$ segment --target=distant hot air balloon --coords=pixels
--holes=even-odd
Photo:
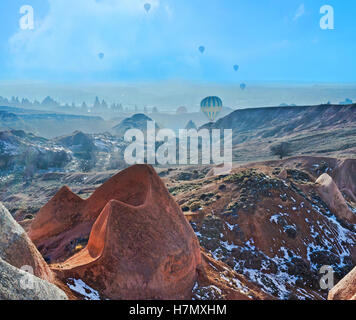
[[[199,51],[203,54],[205,51],[205,47],[204,46],[200,46],[199,49]]]
[[[238,65],[234,65],[233,67],[235,71],[238,71],[239,70],[239,66]]]
[[[201,110],[207,117],[211,122],[214,122],[218,115],[221,111],[223,106],[222,100],[218,97],[214,96],[210,96],[202,100],[201,105]]]
[[[98,55],[101,60],[104,58],[104,53],[99,53]]]
[[[151,4],[149,3],[145,3],[144,5],[144,9],[145,9],[147,13],[149,12],[151,8]]]
[[[240,86],[241,90],[245,90],[246,88],[246,84],[245,83],[241,83]]]

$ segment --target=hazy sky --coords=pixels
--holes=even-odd
[[[231,83],[262,81],[356,82],[356,1],[324,0],[189,0],[0,0],[0,80],[36,80],[70,82],[152,81],[174,79],[204,82]],[[335,12],[335,30],[321,30],[319,23],[321,16],[320,7],[326,4],[333,5]],[[19,26],[21,5],[30,5],[34,7],[35,30],[21,30]],[[150,13],[146,13],[143,6],[148,1],[151,5]],[[200,45],[206,48],[202,55],[198,49]],[[232,67],[236,64],[241,66],[237,73]],[[105,54],[103,60],[98,57],[101,52]]]

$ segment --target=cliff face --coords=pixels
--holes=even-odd
[[[260,108],[237,110],[226,116],[220,119],[215,124],[206,124],[205,127],[216,128],[232,128],[234,132],[244,132],[252,130],[261,133],[261,137],[268,137],[285,135],[289,133],[305,130],[320,130],[327,127],[328,129],[346,127],[346,126],[355,127],[356,123],[356,104],[343,106],[335,105],[308,106],[282,107],[274,107]]]
[[[264,161],[272,158],[270,147],[272,143],[288,142],[292,145],[291,155],[300,154],[312,156],[319,156],[353,158],[356,153],[355,135],[356,129],[356,104],[341,106],[331,105],[296,107],[278,107],[260,108],[237,110],[226,116],[220,119],[215,124],[206,124],[202,128],[215,129],[233,129],[233,142],[234,154],[239,155],[233,160],[241,162]]]

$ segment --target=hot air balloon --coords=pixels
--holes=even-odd
[[[104,58],[104,53],[99,53],[98,56],[101,60]]]
[[[239,66],[238,65],[234,65],[233,67],[235,71],[238,71],[239,70]]]
[[[203,54],[205,51],[205,47],[204,46],[200,46],[199,49],[199,51]]]
[[[223,106],[222,100],[218,97],[214,96],[210,96],[202,100],[201,105],[201,110],[207,117],[211,122],[214,122],[218,115],[221,111]]]
[[[246,88],[246,84],[245,83],[241,83],[240,86],[241,90],[245,90]]]
[[[145,9],[147,13],[149,12],[151,8],[151,4],[149,3],[145,3],[144,5],[144,9]]]

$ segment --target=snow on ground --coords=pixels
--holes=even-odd
[[[85,300],[100,300],[100,296],[98,292],[86,284],[80,279],[75,279],[69,278],[71,279],[68,279],[67,285],[70,289],[79,294],[85,297]],[[72,282],[75,284],[70,284],[70,282]]]

